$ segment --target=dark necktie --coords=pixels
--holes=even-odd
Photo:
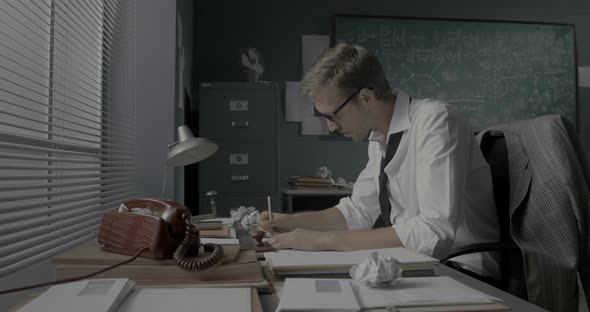
[[[384,169],[391,160],[395,154],[400,143],[403,132],[399,132],[390,135],[386,152],[385,157],[381,161],[379,179],[379,200],[381,211],[381,216],[377,220],[373,228],[385,227],[386,226],[391,226],[390,216],[391,206],[389,199],[388,183],[388,179],[387,175],[384,171]]]

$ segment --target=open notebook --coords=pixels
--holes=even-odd
[[[352,265],[358,264],[365,260],[371,252],[376,251],[382,256],[395,258],[401,265],[403,276],[429,276],[434,274],[434,268],[439,261],[435,258],[414,252],[402,247],[398,248],[392,248],[363,250],[347,252],[330,251],[328,252],[313,252],[293,250],[283,250],[264,253],[267,263],[275,274],[287,276],[296,275],[339,274],[348,274]]]
[[[371,288],[360,284],[353,280],[337,279],[286,278],[281,294],[280,304],[277,311],[281,312],[292,311],[362,311],[387,308],[392,311],[407,312],[450,311],[504,311],[511,310],[501,300],[471,288],[449,277],[443,276],[433,276],[431,277],[399,278],[392,286],[385,288]]]

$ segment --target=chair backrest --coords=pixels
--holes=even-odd
[[[497,211],[500,234],[500,241],[505,244],[516,245],[510,234],[510,215],[509,211],[510,193],[509,167],[507,146],[503,132],[499,131],[489,131],[483,134],[480,145],[483,155],[490,167],[492,177],[493,193]],[[503,277],[500,283],[500,287],[514,295],[527,300],[526,282],[521,252],[502,252],[500,255],[500,266]]]

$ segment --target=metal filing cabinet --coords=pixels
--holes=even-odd
[[[272,211],[280,211],[279,202],[279,171],[278,156],[280,87],[275,83],[217,82],[201,82],[199,93],[199,136],[207,138],[218,144],[218,150],[213,156],[199,163],[200,214],[209,212],[209,201],[205,193],[211,190],[218,191],[217,202],[219,216],[229,216],[230,209],[242,206],[254,206],[261,210],[267,210],[267,196],[271,196]]]

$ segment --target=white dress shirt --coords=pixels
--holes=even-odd
[[[417,252],[439,258],[449,255],[451,248],[471,243],[499,241],[499,234],[489,166],[483,157],[469,122],[455,107],[432,99],[411,99],[402,92],[398,91],[393,114],[387,136],[374,130],[369,136],[368,163],[357,179],[351,196],[341,199],[337,206],[346,220],[349,229],[371,229],[381,213],[379,202],[379,185],[380,163],[386,153],[388,135],[402,131],[402,138],[396,153],[384,170],[388,177],[389,199],[391,206],[390,221],[405,247]],[[478,253],[456,257],[454,261],[481,274],[499,276],[499,268],[497,262],[487,254]]]

